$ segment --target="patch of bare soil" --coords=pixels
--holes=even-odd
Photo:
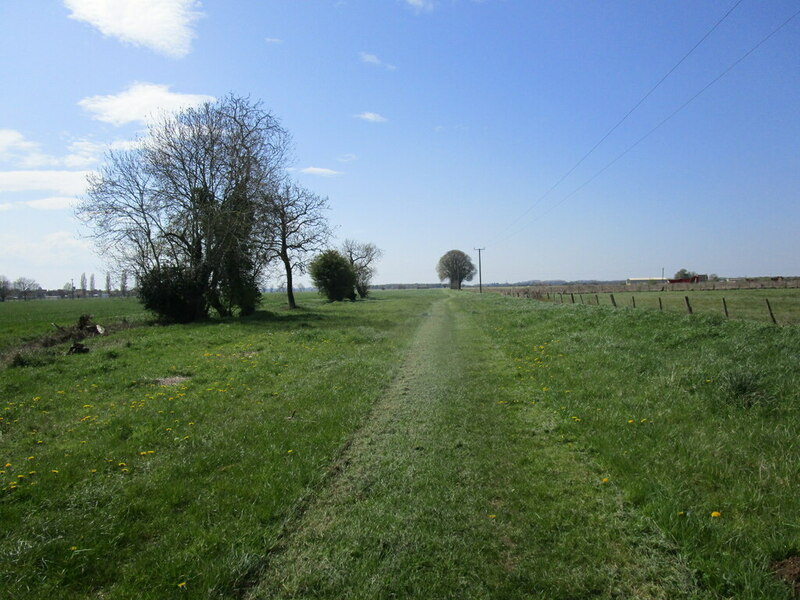
[[[773,563],[771,566],[773,572],[792,586],[795,596],[800,597],[800,556],[791,556],[781,561]]]
[[[188,381],[189,378],[184,376],[173,376],[171,377],[156,379],[155,382],[156,384],[162,386],[172,386],[177,385],[183,382]]]

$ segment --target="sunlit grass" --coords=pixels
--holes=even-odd
[[[179,588],[200,598],[227,597],[244,584],[300,498],[322,478],[330,461],[359,424],[393,373],[411,330],[433,298],[427,293],[377,295],[370,302],[327,304],[311,295],[302,298],[302,310],[284,311],[282,297],[268,298],[265,309],[248,319],[165,327],[143,327],[88,341],[89,355],[57,356],[45,366],[9,368],[2,371],[0,502],[0,587],[13,598],[141,597],[141,589],[158,598]]]

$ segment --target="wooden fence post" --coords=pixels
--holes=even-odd
[[[613,306],[615,309],[617,306],[617,305],[613,294],[610,294],[610,299]]]
[[[685,302],[688,314],[693,314],[692,308],[688,296],[685,296]]]
[[[599,300],[599,297],[596,293],[595,295],[596,303],[599,307],[600,303]]]
[[[662,311],[663,311],[663,306],[661,297],[658,297],[659,306],[659,310]]]
[[[726,319],[730,317],[729,316],[727,304],[725,298],[726,297],[722,297],[722,300],[724,312]]]
[[[582,294],[579,294],[580,303],[583,304],[584,304],[584,300],[583,299]]]
[[[769,301],[768,298],[765,298],[766,303],[770,317],[773,323],[777,325],[777,322],[772,309]]]
[[[570,293],[571,301],[572,304],[576,304],[575,303],[574,293]]]
[[[636,308],[635,298],[636,297],[632,296],[631,297],[632,308]]]

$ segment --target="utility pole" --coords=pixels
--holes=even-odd
[[[481,258],[481,252],[486,249],[484,248],[474,248],[474,250],[478,251],[479,255],[479,293],[482,293],[482,279]]]

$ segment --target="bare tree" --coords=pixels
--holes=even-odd
[[[312,254],[323,250],[332,235],[324,212],[329,208],[327,198],[323,198],[293,183],[287,183],[268,195],[271,222],[268,228],[270,239],[265,256],[266,260],[279,259],[282,263],[286,279],[286,289],[289,308],[293,309],[297,307],[293,291],[293,273],[301,274],[305,272]]]
[[[451,250],[442,256],[437,265],[437,273],[441,281],[448,279],[450,283],[450,288],[460,290],[463,281],[471,281],[477,271],[469,256],[459,250]]]
[[[0,302],[4,302],[6,299],[11,289],[11,283],[9,279],[4,275],[0,275]]]
[[[374,263],[381,258],[382,252],[378,247],[371,243],[360,243],[350,239],[346,239],[343,243],[341,250],[342,254],[348,259],[356,274],[356,290],[361,298],[365,298],[369,292],[369,286],[374,275],[375,271]]]
[[[269,239],[263,235],[268,230],[269,208],[264,202],[264,190],[277,187],[282,178],[290,143],[289,137],[276,118],[248,99],[229,96],[218,102],[206,104],[164,117],[151,128],[138,149],[122,152],[111,152],[98,175],[91,177],[87,198],[78,208],[78,215],[92,226],[100,251],[134,274],[143,290],[150,274],[166,273],[180,276],[193,291],[196,312],[204,315],[210,305],[221,315],[230,315],[233,307],[253,309],[258,299],[258,283]]]
[[[110,272],[107,272],[106,275],[105,282],[105,286],[106,292],[109,297],[111,297],[112,293],[112,281]]]
[[[95,295],[94,294],[96,290],[95,278],[95,274],[91,273],[89,280],[89,288],[91,295]]]
[[[87,281],[86,274],[82,272],[80,280],[80,287],[82,294],[82,296],[85,296],[87,289]]]
[[[27,300],[37,291],[41,289],[41,286],[34,280],[29,278],[21,277],[14,281],[14,288],[23,299]]]
[[[128,274],[126,270],[122,270],[120,277],[120,292],[123,297],[127,297],[128,289]]]

